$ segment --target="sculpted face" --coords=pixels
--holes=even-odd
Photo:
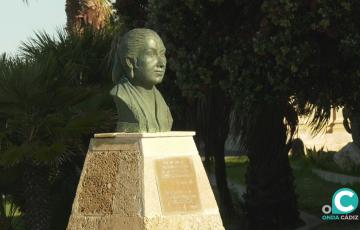
[[[112,77],[115,85],[110,92],[115,101],[118,113],[117,132],[163,132],[170,131],[173,122],[170,110],[160,92],[156,89],[155,85],[161,83],[163,79],[166,67],[165,47],[159,35],[154,30],[143,28],[135,28],[123,35],[119,34],[114,39],[111,52],[113,56],[113,62]]]
[[[166,67],[166,61],[165,52],[166,50],[162,41],[160,38],[152,35],[146,37],[144,44],[140,49],[138,53],[138,57],[136,57],[133,64],[134,77],[132,80],[132,84],[142,86],[146,88],[151,88],[155,85],[162,82],[164,75]]]

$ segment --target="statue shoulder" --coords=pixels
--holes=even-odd
[[[115,96],[117,95],[118,89],[118,85],[115,85],[110,91],[110,95]]]
[[[157,102],[162,106],[168,107],[162,95],[159,90],[155,87],[154,86],[155,97]]]
[[[128,105],[126,106],[130,108],[128,109],[133,109],[134,107],[134,102],[135,104],[133,97],[134,97],[134,93],[130,84],[128,81],[122,81],[115,85],[110,91],[110,95],[112,95],[115,102],[116,103]]]
[[[121,81],[113,87],[110,91],[110,95],[111,95],[115,97],[120,97],[120,98],[128,96],[129,88],[128,84],[131,84],[127,81]]]

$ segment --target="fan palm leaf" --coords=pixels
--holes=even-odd
[[[102,76],[107,76],[106,67],[102,68],[102,63],[106,63],[107,44],[110,45],[110,35],[100,32],[86,31],[80,36],[70,34],[60,30],[56,39],[45,33],[37,33],[34,38],[23,44],[23,51],[21,56],[16,58],[9,58],[4,55],[0,57],[0,168],[22,167],[23,175],[22,183],[25,201],[24,210],[26,223],[29,229],[50,229],[51,213],[49,213],[49,196],[51,184],[63,165],[71,161],[77,155],[83,155],[90,136],[95,132],[102,130],[109,130],[114,118],[113,111],[102,104],[105,92],[98,86],[107,80]],[[39,196],[44,197],[40,201]]]

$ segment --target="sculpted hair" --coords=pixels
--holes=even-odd
[[[150,29],[142,28],[137,28],[131,30],[121,37],[119,35],[114,38],[112,46],[113,59],[112,66],[113,64],[112,71],[112,79],[115,84],[117,84],[121,78],[121,77],[125,76],[130,78],[130,70],[126,63],[126,58],[132,58],[137,59],[140,49],[144,44],[145,38],[149,36],[153,36],[160,39],[159,35],[154,31]]]

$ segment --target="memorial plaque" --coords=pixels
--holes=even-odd
[[[200,211],[201,207],[198,188],[196,178],[196,176],[193,164],[192,159],[188,157],[174,157],[161,159],[155,161],[156,174],[159,193],[162,211],[164,215],[171,214],[177,214],[195,212]]]

